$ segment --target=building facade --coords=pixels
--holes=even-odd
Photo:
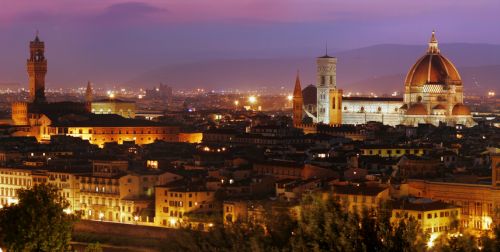
[[[118,99],[103,99],[105,100],[91,101],[91,112],[95,114],[116,114],[121,116],[125,118],[135,118],[136,112],[136,106],[135,102],[131,101],[127,101]]]
[[[401,124],[412,126],[420,124],[432,124],[437,126],[441,123],[452,126],[459,124],[469,127],[475,125],[469,108],[464,104],[463,85],[460,75],[451,61],[442,55],[439,49],[437,40],[433,31],[426,54],[420,58],[410,69],[406,77],[404,85],[404,97],[359,97],[343,96],[342,91],[336,88],[336,67],[337,59],[326,55],[317,59],[317,86],[310,85],[302,91],[304,114],[313,119],[314,123],[335,124],[364,124],[371,121],[380,122],[387,125],[395,126]]]
[[[438,43],[433,30],[426,54],[419,59],[411,68],[406,77],[405,83],[404,104],[402,108],[404,111],[404,115],[402,123],[406,125],[416,125],[420,123],[426,123],[436,125],[443,123],[450,125],[462,124],[469,127],[475,124],[472,118],[469,108],[463,104],[463,83],[458,71],[451,61],[442,55],[438,47]]]

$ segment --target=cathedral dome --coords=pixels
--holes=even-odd
[[[464,104],[460,104],[460,103],[454,106],[452,110],[452,115],[457,116],[467,116],[471,114],[470,109],[466,106]]]
[[[462,80],[456,68],[453,63],[441,54],[438,48],[438,44],[433,31],[427,52],[427,53],[418,60],[410,69],[406,77],[405,84],[407,86],[421,86],[425,84],[443,84],[462,85]]]
[[[411,105],[407,111],[406,114],[409,115],[428,115],[427,110],[423,104],[421,103],[416,103],[412,105]]]

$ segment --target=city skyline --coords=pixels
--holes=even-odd
[[[239,251],[400,251],[417,252],[474,251],[500,251],[500,100],[498,93],[500,66],[500,34],[496,34],[500,4],[491,0],[468,1],[332,0],[139,0],[132,2],[117,0],[45,0],[33,2],[21,0],[0,5],[0,234],[0,251]]]
[[[446,44],[463,43],[500,44],[500,37],[487,31],[492,30],[497,18],[494,14],[500,5],[492,1],[483,1],[479,4],[475,3],[444,1],[433,3],[426,1],[408,5],[392,1],[375,4],[364,1],[350,3],[317,1],[313,4],[306,4],[301,1],[277,1],[270,4],[259,1],[244,1],[236,3],[221,1],[209,6],[201,1],[181,2],[148,1],[134,2],[112,1],[90,1],[83,7],[76,8],[62,1],[44,1],[43,4],[11,3],[5,5],[0,26],[0,39],[8,50],[4,50],[0,63],[4,66],[0,71],[0,83],[26,83],[27,78],[23,68],[25,58],[26,41],[32,38],[37,28],[48,45],[47,52],[51,65],[47,75],[48,86],[53,88],[82,85],[88,80],[103,84],[127,83],[153,71],[168,67],[182,69],[184,74],[191,74],[193,65],[214,61],[214,67],[225,68],[224,60],[281,59],[313,58],[323,53],[326,40],[332,53],[381,44],[424,45],[431,30],[436,29],[446,52]],[[290,68],[290,76],[274,76],[275,87],[293,82],[293,74],[297,68],[305,68],[302,62]],[[181,84],[177,77],[169,80],[168,75],[161,80],[176,86],[209,87],[215,83],[194,83],[191,79]],[[235,81],[234,87],[249,85],[240,78],[231,77]],[[313,76],[304,74],[305,83],[311,82]],[[156,79],[154,83],[144,81],[146,86],[156,84]],[[386,13],[387,6],[391,6],[392,11]],[[207,74],[219,75],[216,70]],[[340,85],[354,82],[349,79]],[[342,57],[338,66],[342,71]],[[458,61],[459,69],[464,64]],[[451,58],[460,56],[451,54]],[[226,79],[223,84],[229,86]]]

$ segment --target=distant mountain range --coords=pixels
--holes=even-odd
[[[256,87],[283,87],[290,91],[293,87],[296,70],[299,70],[303,86],[315,82],[315,57],[320,55],[312,55],[311,58],[296,57],[292,58],[248,59],[226,60],[210,60],[162,67],[140,74],[126,83],[133,85],[148,85],[161,82],[171,85],[177,88],[187,88],[200,87],[217,90],[226,89],[238,89],[247,90]],[[331,54],[338,58],[337,75],[338,86],[348,91],[357,92],[367,92],[390,93],[394,91],[402,91],[404,79],[408,70],[426,50],[426,46],[383,44],[352,50],[340,52]],[[464,82],[466,92],[481,94],[489,90],[497,90],[500,82],[500,45],[455,43],[457,44],[440,44],[441,52],[453,62],[458,69]]]

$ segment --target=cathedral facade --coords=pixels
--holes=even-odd
[[[463,104],[463,85],[459,73],[453,64],[439,52],[437,40],[433,31],[426,54],[420,58],[410,69],[407,75],[404,86],[405,90],[403,98],[395,97],[342,97],[342,90],[336,88],[336,58],[327,55],[317,58],[317,85],[309,85],[299,94],[300,83],[295,85],[294,96],[294,124],[301,122],[303,117],[310,117],[314,123],[334,125],[341,124],[362,124],[373,121],[393,126],[400,125],[416,126],[420,124],[431,124],[437,126],[443,123],[450,126],[460,124],[469,127],[475,125],[468,107]],[[296,110],[302,106],[303,113]]]

